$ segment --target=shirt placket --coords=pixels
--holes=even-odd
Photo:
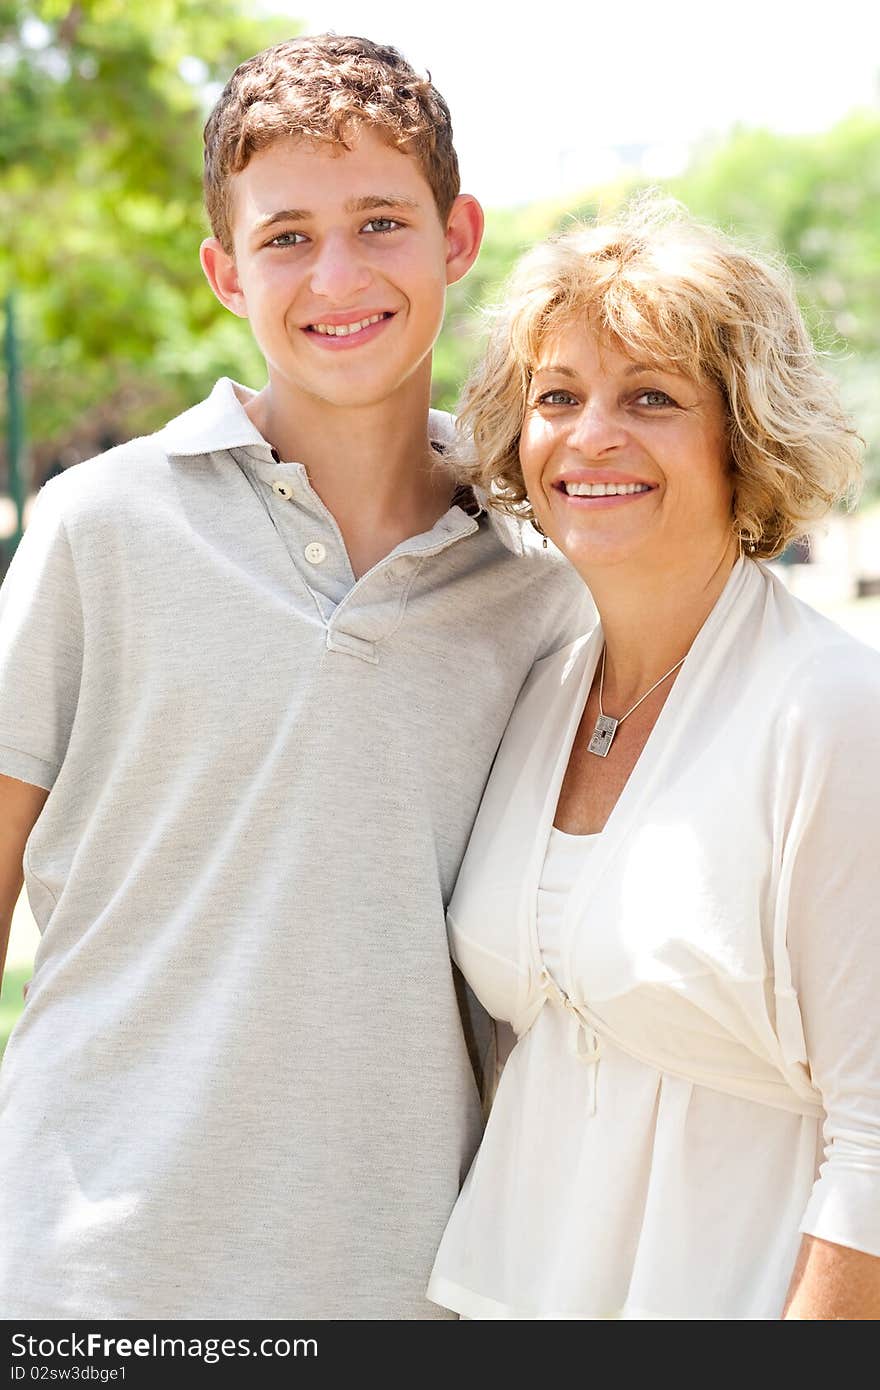
[[[338,525],[309,482],[304,465],[282,462],[273,455],[271,463],[261,457],[252,476],[256,487],[261,489],[269,518],[284,543],[293,566],[312,597],[325,630],[327,651],[379,664],[378,644],[395,630],[401,619],[410,587],[422,561],[437,554],[478,529],[477,520],[453,506],[428,533],[408,539],[359,579],[355,579]]]

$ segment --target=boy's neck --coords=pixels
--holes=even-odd
[[[312,487],[333,516],[343,536],[354,573],[359,577],[407,538],[430,529],[450,505],[455,482],[430,445],[428,430],[431,371],[419,371],[387,400],[360,407],[343,407],[270,383],[244,407],[254,425],[285,461],[305,464]]]

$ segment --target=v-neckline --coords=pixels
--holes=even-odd
[[[597,839],[594,852],[585,859],[583,873],[590,872],[597,882],[604,874],[626,830],[651,785],[658,766],[662,764],[665,749],[659,736],[689,696],[693,682],[693,672],[702,665],[700,658],[715,630],[752,575],[746,567],[755,565],[755,561],[738,558],[721,592],[698,632],[656,721]],[[537,976],[543,968],[537,929],[537,889],[565,774],[590,693],[604,642],[600,621],[590,634],[582,653],[583,667],[577,692],[546,793],[537,832],[526,901],[529,958]]]

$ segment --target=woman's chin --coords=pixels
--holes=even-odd
[[[586,534],[579,529],[570,528],[551,537],[557,547],[582,575],[588,570],[598,570],[637,561],[644,548],[632,538],[610,537],[599,534]]]

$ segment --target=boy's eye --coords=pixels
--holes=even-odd
[[[646,404],[651,407],[658,407],[673,406],[676,404],[667,393],[658,389],[648,389],[638,393],[637,402]]]
[[[386,233],[398,229],[402,224],[394,219],[383,217],[372,219],[364,225],[363,230],[378,233]]]
[[[537,404],[542,405],[565,405],[576,404],[576,399],[570,392],[559,388],[542,393],[537,399]]]
[[[300,244],[307,239],[303,234],[294,231],[290,231],[279,234],[271,239],[267,244],[269,247],[287,247]]]

